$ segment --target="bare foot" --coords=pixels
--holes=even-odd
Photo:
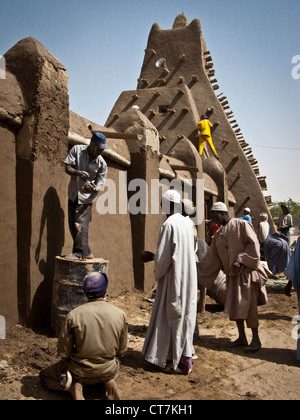
[[[105,382],[104,381],[106,389],[106,394],[107,400],[120,400],[120,395],[116,384],[114,380],[113,379]]]

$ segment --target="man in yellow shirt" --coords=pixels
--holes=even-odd
[[[200,156],[202,155],[204,147],[207,141],[216,158],[218,158],[218,155],[213,143],[211,135],[211,129],[213,126],[206,115],[202,115],[197,127],[200,133],[199,136],[199,152]]]

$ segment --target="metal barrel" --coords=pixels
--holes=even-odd
[[[218,276],[211,287],[207,290],[207,294],[218,303],[224,306],[225,305],[226,297],[226,276],[221,270]]]
[[[226,275],[222,272],[224,271],[220,271],[216,279],[210,289],[207,289],[207,295],[211,297],[212,299],[216,300],[216,302],[224,306],[225,305],[226,297]],[[204,259],[209,247],[206,243],[206,242],[199,238],[198,242],[198,246],[197,253],[198,259],[200,262]]]
[[[86,296],[83,290],[83,280],[86,275],[92,272],[100,271],[108,275],[108,261],[103,259],[97,258],[86,260],[69,260],[63,257],[56,256],[53,286],[51,316],[51,324],[52,332],[55,337],[59,336],[62,325],[67,314],[76,307],[88,302]]]

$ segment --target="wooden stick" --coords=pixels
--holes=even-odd
[[[149,294],[146,295],[146,297],[144,297],[144,299],[146,302],[148,298],[149,299],[152,295],[153,293],[157,288],[157,282],[156,284],[152,289]]]

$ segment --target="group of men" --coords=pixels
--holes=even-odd
[[[239,337],[228,345],[233,346],[244,346],[250,352],[258,351],[261,347],[258,331],[258,306],[267,303],[265,284],[267,276],[260,260],[260,245],[253,227],[248,221],[237,219],[230,219],[226,205],[220,202],[214,204],[211,210],[212,220],[219,227],[205,256],[200,262],[196,262],[195,253],[195,235],[191,221],[182,212],[182,202],[180,194],[174,190],[169,190],[162,196],[162,206],[167,217],[161,228],[155,253],[145,252],[141,257],[144,262],[155,260],[155,278],[157,282],[157,289],[153,309],[142,352],[147,361],[170,373],[179,374],[189,374],[192,370],[192,360],[196,357],[193,342],[197,313],[197,291],[199,286],[210,287],[221,270],[227,275],[227,292],[225,309],[231,320],[236,321]],[[67,315],[58,340],[58,353],[62,358],[60,362],[42,371],[40,375],[42,383],[49,389],[69,390],[75,399],[83,399],[83,384],[104,382],[108,399],[120,399],[115,380],[119,367],[118,359],[127,349],[127,323],[125,313],[105,300],[108,278],[104,273],[90,273],[83,279],[83,289],[89,299],[87,303],[76,308]],[[94,133],[89,146],[75,146],[70,152],[65,162],[67,173],[72,176],[69,189],[70,227],[74,241],[73,253],[68,257],[72,259],[92,257],[88,244],[88,226],[91,216],[91,207],[104,183],[107,169],[105,160],[100,156],[107,146],[105,137],[100,133]],[[252,331],[252,341],[248,344],[245,329],[245,322]]]

